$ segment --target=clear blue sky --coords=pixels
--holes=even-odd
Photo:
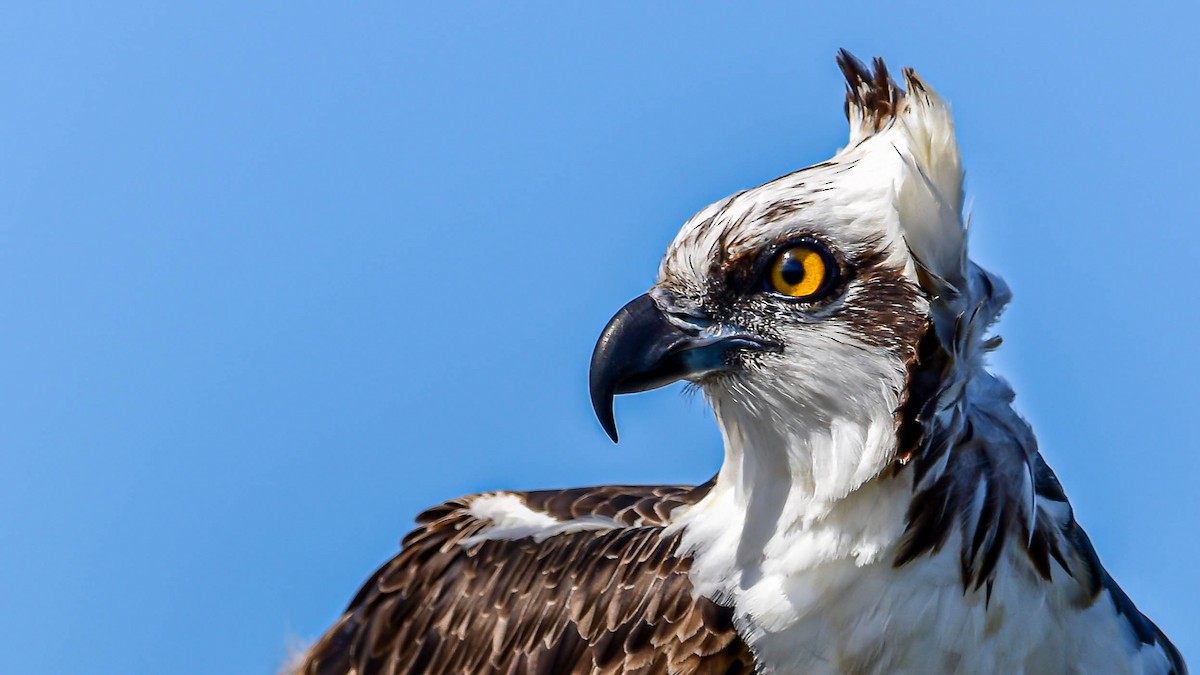
[[[1017,297],[1000,328],[1007,342],[997,359],[1111,572],[1193,660],[1200,658],[1197,519],[1200,466],[1196,262],[1199,258],[1196,3],[1093,3],[1080,12],[1001,2],[986,10],[878,3],[788,3],[751,9],[684,3],[602,9],[557,3],[430,9],[435,3],[25,3],[0,10],[0,646],[4,673],[270,673],[293,638],[312,639],[331,622],[371,570],[391,555],[418,509],[481,489],[705,480],[719,465],[719,438],[704,405],[675,388],[618,401],[623,443],[613,447],[593,419],[585,390],[588,359],[596,334],[615,310],[650,284],[661,252],[683,220],[710,201],[826,157],[846,139],[836,47],[915,67],[955,105],[973,202],[974,257],[1005,275]]]

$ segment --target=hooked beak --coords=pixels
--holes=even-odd
[[[669,317],[660,307],[650,292],[628,303],[610,320],[600,336],[593,353],[590,370],[590,390],[593,407],[600,424],[614,442],[619,441],[613,411],[613,399],[617,394],[634,393],[661,387],[681,379],[692,379],[731,368],[729,354],[735,350],[780,352],[781,345],[743,331],[719,326],[715,332],[709,322],[702,322],[689,315],[675,314]]]

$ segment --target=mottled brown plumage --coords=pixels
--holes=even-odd
[[[339,620],[311,649],[295,672],[304,675],[424,673],[601,674],[753,674],[753,657],[734,629],[730,610],[704,598],[694,598],[687,574],[691,559],[674,555],[680,535],[664,535],[663,527],[675,507],[696,503],[709,489],[705,486],[611,486],[514,494],[532,509],[565,521],[585,517],[613,518],[619,527],[560,534],[538,542],[534,538],[485,540],[463,546],[463,541],[484,531],[491,524],[469,513],[474,496],[449,501],[420,515],[418,528],[405,537],[402,551],[370,578]]]

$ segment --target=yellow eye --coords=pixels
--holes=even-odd
[[[795,299],[810,300],[829,289],[836,269],[827,251],[818,244],[806,242],[787,248],[776,254],[767,271],[767,285],[770,290]]]

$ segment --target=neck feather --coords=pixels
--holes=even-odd
[[[906,472],[896,476],[887,470],[896,457],[896,411],[899,387],[877,387],[876,395],[852,399],[857,402],[831,410],[802,405],[772,408],[748,406],[732,395],[711,397],[725,442],[725,458],[712,491],[703,500],[679,515],[677,526],[685,529],[682,551],[695,555],[693,580],[701,592],[714,597],[735,597],[764,577],[779,578],[838,559],[853,558],[858,565],[872,563],[891,553],[903,532],[905,512],[912,493]]]

